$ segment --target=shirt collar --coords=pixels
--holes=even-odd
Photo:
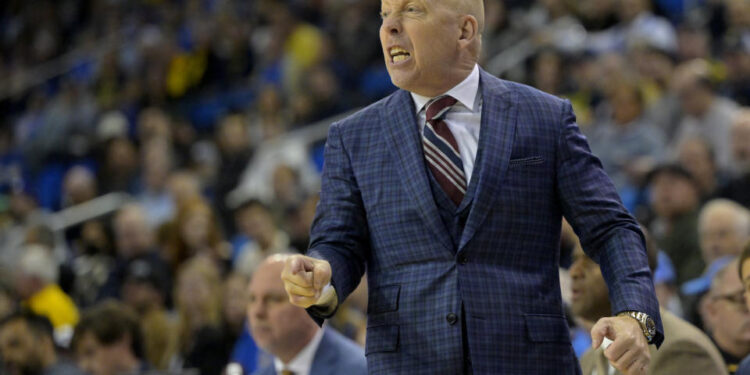
[[[455,86],[444,94],[442,95],[449,95],[455,98],[461,104],[473,111],[475,110],[475,100],[478,93],[479,85],[479,68],[476,63],[472,71],[462,82]],[[424,96],[414,93],[410,93],[415,103],[415,108],[417,113],[421,112],[427,103],[434,98]]]
[[[296,374],[309,374],[318,347],[322,338],[324,332],[323,329],[319,329],[310,341],[286,366],[278,357],[274,357],[274,365],[277,373],[281,373],[285,369],[291,371]]]

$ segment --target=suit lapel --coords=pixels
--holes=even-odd
[[[480,131],[477,159],[470,183],[469,190],[475,189],[474,193],[473,202],[461,239],[458,250],[462,250],[474,236],[492,207],[500,190],[502,177],[506,172],[511,153],[516,127],[517,107],[514,103],[516,94],[504,85],[502,81],[481,70],[480,79],[483,100]]]
[[[419,134],[414,106],[408,91],[400,90],[391,98],[391,102],[387,107],[391,110],[385,114],[385,123],[389,133],[392,147],[398,158],[396,169],[411,201],[415,202],[419,212],[426,225],[431,229],[438,240],[453,254],[453,244],[447,229],[441,219],[431,192],[424,162],[421,138]]]

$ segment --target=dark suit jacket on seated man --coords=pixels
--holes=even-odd
[[[274,364],[258,370],[255,374],[266,375],[280,374],[309,375],[359,375],[367,373],[367,366],[363,350],[357,344],[331,329],[320,329],[307,315],[304,309],[291,304],[286,295],[280,276],[284,263],[285,255],[273,255],[260,264],[256,270],[248,287],[249,299],[247,313],[252,335],[258,346],[270,353],[274,356]]]
[[[600,263],[611,292],[613,314],[632,311],[642,322],[625,315],[604,318],[592,329],[596,342],[606,335],[615,340],[608,352],[614,363],[628,374],[644,374],[650,354],[641,322],[656,345],[662,341],[659,313],[639,226],[623,207],[614,188],[577,127],[570,103],[528,87],[498,79],[477,67],[484,16],[482,0],[382,0],[380,35],[387,69],[394,84],[402,89],[331,127],[326,146],[320,201],[312,228],[309,255],[289,257],[282,275],[291,302],[304,307],[319,320],[329,317],[356,286],[367,268],[369,288],[368,324],[366,350],[370,374],[446,374],[469,373],[518,374],[579,374],[563,313],[558,275],[560,227],[563,214],[570,220],[594,260]]]

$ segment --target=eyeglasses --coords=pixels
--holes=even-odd
[[[731,303],[736,306],[747,310],[747,306],[746,306],[744,297],[745,297],[745,290],[734,293],[713,296],[713,300],[725,300]]]

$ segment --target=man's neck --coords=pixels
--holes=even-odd
[[[283,348],[284,352],[274,353],[285,365],[288,364],[297,357],[302,350],[310,343],[317,332],[317,329],[313,330],[309,330],[306,334],[306,339],[298,341]]]
[[[140,362],[137,358],[132,355],[133,354],[128,353],[128,354],[121,356],[119,361],[113,365],[114,370],[115,368],[114,374],[134,374],[139,372]]]
[[[750,353],[750,342],[734,340],[730,338],[719,335],[716,335],[714,338],[721,350],[741,360],[743,358]]]

